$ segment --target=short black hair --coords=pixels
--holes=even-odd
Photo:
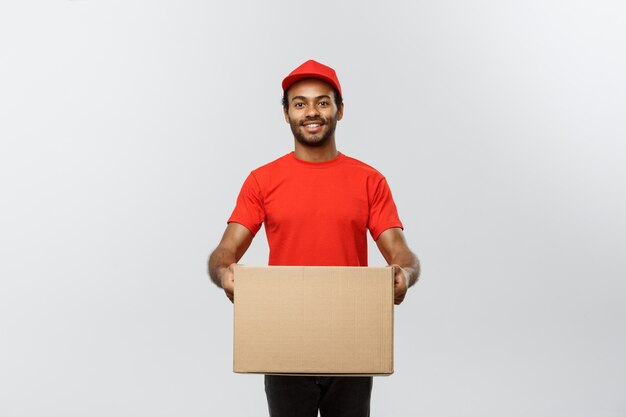
[[[335,103],[338,109],[340,108],[343,103],[343,100],[341,95],[337,89],[333,87],[333,91],[335,100]],[[285,111],[287,110],[289,105],[288,100],[288,89],[284,91],[282,99],[282,104],[283,108]]]

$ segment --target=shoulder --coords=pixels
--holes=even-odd
[[[279,182],[290,175],[292,162],[292,157],[290,154],[286,154],[270,162],[256,168],[250,172],[249,177],[257,183],[259,187],[264,188],[268,187],[277,182]]]
[[[368,177],[378,178],[383,179],[384,177],[382,173],[375,168],[368,164],[355,158],[344,155],[345,161],[344,165],[347,167]]]
[[[257,176],[263,176],[280,169],[283,168],[289,164],[289,160],[291,159],[290,154],[286,154],[270,162],[260,166],[252,170],[252,175]]]

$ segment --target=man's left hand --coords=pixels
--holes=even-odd
[[[394,268],[394,303],[398,306],[403,301],[407,292],[409,284],[409,273],[397,264],[390,265]]]

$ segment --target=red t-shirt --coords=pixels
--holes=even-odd
[[[402,226],[389,187],[383,175],[373,168],[353,158],[340,154],[331,161],[315,163],[298,160],[292,152],[251,172],[243,184],[234,210],[228,221],[242,224],[255,235],[264,222],[270,251],[269,265],[336,266],[367,266],[367,229],[375,241],[385,229]]]

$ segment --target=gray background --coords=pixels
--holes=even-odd
[[[423,261],[423,278],[396,310],[396,374],[375,380],[372,402],[374,416],[485,417],[609,417],[626,416],[625,243],[626,182],[626,6],[620,1],[398,1],[394,2],[324,1],[311,2],[109,1],[2,1],[0,8],[1,263],[0,270],[0,416],[262,416],[266,408],[261,376],[232,375],[232,306],[206,277],[206,258],[220,238],[241,183],[250,170],[290,151],[294,145],[280,108],[280,81],[289,71],[310,57],[336,67],[345,92],[345,117],[336,131],[340,151],[378,167],[391,184],[410,245]],[[266,264],[267,246],[262,231],[242,262]],[[372,244],[370,265],[385,264]]]

